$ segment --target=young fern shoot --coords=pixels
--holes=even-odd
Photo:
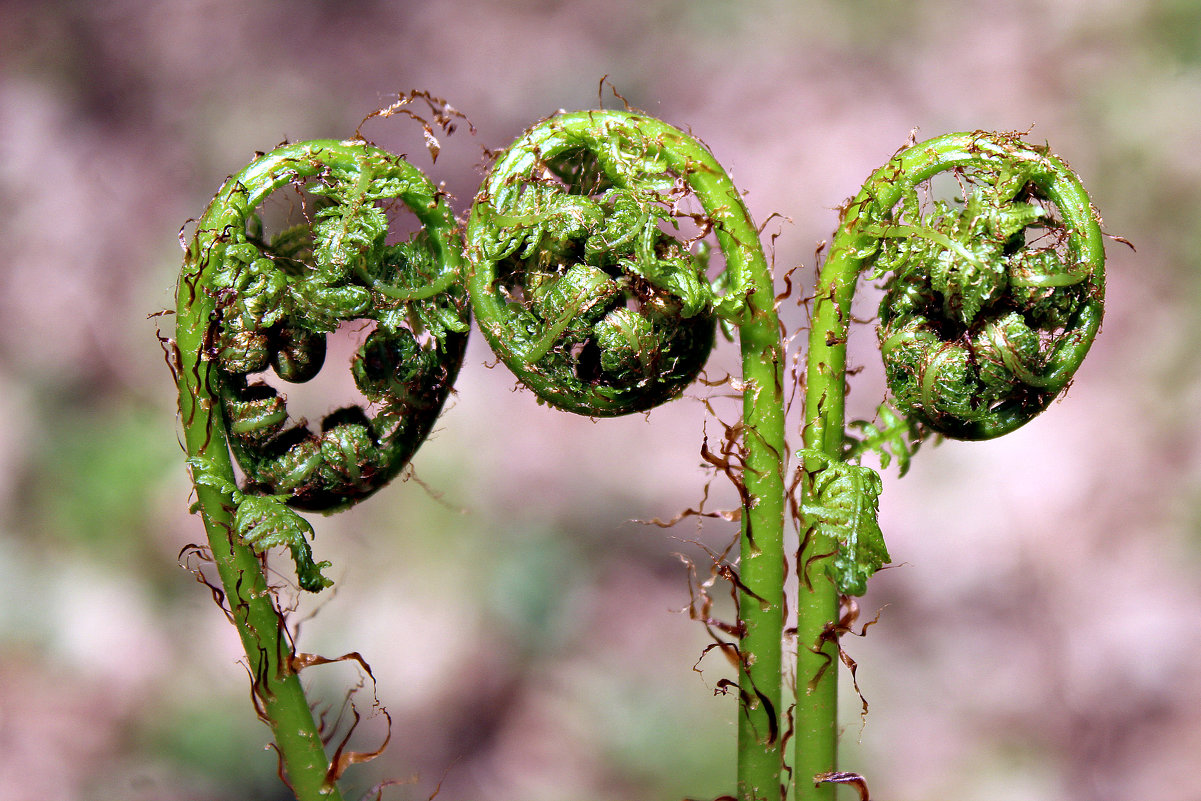
[[[300,801],[341,798],[335,783],[350,758],[329,759],[297,674],[324,659],[296,654],[265,571],[267,548],[288,547],[301,589],[317,592],[331,584],[309,545],[314,529],[297,511],[337,512],[375,493],[401,471],[432,428],[461,365],[472,309],[491,348],[543,403],[596,418],[645,411],[680,395],[705,367],[718,327],[739,332],[743,415],[727,470],[742,496],[740,556],[730,575],[737,588],[738,799],[831,801],[840,782],[868,795],[863,777],[837,769],[836,659],[849,616],[839,611],[890,558],[876,518],[882,479],[858,459],[870,451],[904,471],[926,435],[986,439],[1012,431],[1045,409],[1066,387],[1100,327],[1104,287],[1100,222],[1076,176],[1056,157],[1009,134],[952,134],[909,146],[875,173],[845,209],[815,291],[807,363],[799,523],[796,704],[790,714],[783,693],[785,463],[783,353],[773,282],[754,223],[729,177],[702,143],[657,119],[625,110],[558,114],[526,130],[493,164],[473,204],[463,244],[460,225],[435,186],[408,162],[357,139],[287,145],[260,157],[226,182],[196,225],[179,280],[176,372],[188,465],[224,596],[246,652],[256,708],[272,728],[285,777]],[[846,342],[856,281],[863,275],[885,282],[878,334],[892,399],[871,422],[845,423]],[[350,369],[371,410],[348,406],[326,416],[317,431],[290,416],[283,395],[262,376],[270,368],[282,382],[308,382],[324,364],[326,336],[352,320],[367,331]],[[302,222],[268,234],[259,214],[265,200],[290,186]],[[407,241],[389,245],[387,212],[394,204],[409,209],[421,226]],[[929,181],[946,172],[962,190],[956,202],[930,197]],[[717,240],[724,269],[711,278],[704,234]],[[791,737],[796,750],[786,775],[784,744]],[[684,218],[699,232],[690,239],[679,233]]]
[[[265,549],[282,544],[292,551],[300,587],[315,593],[331,583],[322,573],[328,562],[314,563],[307,539],[314,530],[294,509],[334,512],[369,496],[398,474],[430,431],[459,369],[469,324],[468,301],[460,279],[461,245],[454,216],[432,183],[404,160],[358,140],[313,142],[284,146],[259,158],[225,183],[199,221],[185,258],[178,289],[177,328],[179,406],[196,496],[229,610],[245,647],[257,709],[273,731],[283,774],[300,800],[340,798],[335,782],[343,765],[330,763],[297,676],[300,666],[264,572]],[[301,382],[314,378],[324,362],[326,335],[350,320],[372,328],[350,365],[357,385],[375,408],[374,416],[356,406],[328,414],[317,432],[290,418],[282,396],[258,376],[270,367],[284,381]],[[305,222],[267,237],[257,210],[271,194],[290,186],[299,191]],[[400,202],[417,216],[422,229],[406,243],[387,245],[387,205]],[[230,455],[231,450],[244,476],[239,489]]]
[[[701,143],[659,120],[629,112],[593,111],[557,115],[527,130],[493,165],[473,206],[467,236],[472,302],[480,329],[500,358],[546,403],[585,415],[608,416],[646,410],[678,395],[702,369],[713,342],[715,321],[738,327],[743,358],[744,404],[741,481],[744,501],[740,564],[738,784],[740,798],[774,798],[780,794],[781,746],[781,640],[783,621],[783,360],[771,278],[753,222],[728,176]],[[706,279],[704,254],[672,235],[675,208],[690,193],[702,205],[702,227],[713,229],[725,261],[725,271],[712,282]]]
[[[869,575],[889,558],[874,518],[881,481],[870,468],[846,463],[870,449],[895,456],[904,472],[914,449],[928,431],[959,439],[988,439],[1015,430],[1041,412],[1064,390],[1090,346],[1101,324],[1104,289],[1104,251],[1099,219],[1076,175],[1059,158],[1012,135],[977,132],[945,135],[904,149],[873,175],[845,209],[816,288],[809,342],[803,458],[806,474],[798,620],[797,698],[794,773],[797,799],[832,801],[835,785],[820,777],[836,774],[836,673],[825,669],[836,659],[840,596],[863,594]],[[878,335],[895,412],[883,407],[880,426],[860,423],[863,438],[847,437],[844,421],[847,333],[855,284],[863,273],[885,280]],[[955,177],[963,195],[954,204],[929,196],[928,182],[943,172]]]

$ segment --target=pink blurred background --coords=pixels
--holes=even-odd
[[[1030,130],[1079,170],[1111,232],[1132,239],[1139,252],[1112,242],[1105,330],[1066,398],[1022,431],[992,443],[925,447],[903,481],[886,472],[882,522],[897,567],[879,575],[863,603],[868,618],[885,609],[866,639],[846,642],[871,710],[864,726],[854,694],[845,695],[843,767],[866,775],[877,800],[1197,801],[1201,744],[1201,430],[1190,414],[1201,398],[1197,221],[1201,216],[1201,7],[1187,0],[1026,2],[697,0],[360,2],[6,2],[0,3],[0,466],[0,799],[285,799],[252,707],[234,633],[176,556],[200,537],[176,435],[174,390],[148,315],[173,305],[180,225],[200,213],[224,177],[281,140],[349,136],[365,115],[415,87],[448,98],[479,130],[450,137],[432,166],[417,128],[398,119],[369,121],[363,133],[443,181],[463,213],[479,181],[483,148],[503,148],[523,127],[556,110],[595,107],[604,75],[630,103],[698,134],[730,171],[759,221],[777,213],[774,264],[811,280],[815,249],[836,225],[836,208],[908,138],[966,129]],[[699,502],[706,479],[698,454],[707,412],[695,393],[644,418],[594,422],[539,407],[475,338],[450,408],[415,462],[417,478],[317,526],[316,556],[333,561],[337,593],[302,608],[301,650],[334,655],[357,649],[370,662],[394,729],[386,756],[348,773],[348,798],[393,777],[384,799],[647,799],[710,798],[733,791],[734,699],[713,694],[726,668],[711,654],[693,671],[707,638],[685,613],[689,585],[677,553],[704,556],[688,539],[728,540],[727,524],[661,530],[629,521],[669,516]],[[870,330],[856,334],[852,413],[867,414],[884,396]],[[336,710],[357,673],[347,664],[308,671],[315,695]],[[356,732],[355,744],[373,748],[385,730],[379,717]],[[716,375],[736,365],[729,346],[712,363]],[[715,506],[734,501],[715,481]]]

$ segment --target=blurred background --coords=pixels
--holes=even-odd
[[[417,126],[400,118],[369,120],[362,133],[442,180],[462,214],[479,182],[483,148],[501,149],[529,124],[556,110],[619,105],[602,76],[634,105],[700,135],[730,172],[774,240],[776,273],[795,267],[811,287],[816,248],[837,224],[837,207],[908,138],[974,128],[1024,131],[1052,145],[1082,176],[1110,232],[1134,241],[1138,253],[1112,241],[1105,329],[1066,398],[1023,430],[995,442],[925,447],[903,481],[887,471],[881,520],[897,567],[879,574],[862,605],[868,619],[884,609],[866,639],[846,638],[871,714],[847,692],[842,767],[865,774],[879,800],[1196,801],[1201,737],[1201,428],[1192,417],[1201,393],[1197,302],[1201,269],[1201,6],[1189,0],[960,0],[742,0],[332,2],[3,0],[0,30],[0,638],[0,799],[284,799],[266,729],[254,719],[235,633],[178,557],[204,534],[190,504],[170,377],[155,332],[173,322],[147,316],[173,306],[181,224],[200,213],[225,177],[282,140],[349,136],[365,116],[411,88],[442,95],[472,119],[478,133],[457,132],[432,166]],[[539,407],[475,338],[453,399],[408,481],[317,527],[316,557],[333,561],[337,590],[298,610],[300,650],[331,655],[361,651],[394,723],[385,756],[347,773],[348,799],[389,778],[384,799],[709,799],[733,790],[734,699],[713,693],[726,668],[689,615],[686,564],[731,537],[729,523],[661,529],[631,521],[668,517],[699,502],[708,478],[697,455],[708,418],[699,389],[646,417],[594,422]],[[854,335],[852,414],[868,415],[884,395],[871,331]],[[360,674],[348,662],[304,674],[333,717]],[[374,749],[386,727],[378,716],[355,732],[354,746]],[[737,369],[730,345],[710,370]],[[710,505],[735,503],[718,479]],[[804,325],[803,309],[785,307],[790,329]],[[369,714],[370,683],[354,699]],[[316,400],[314,418],[339,402]]]

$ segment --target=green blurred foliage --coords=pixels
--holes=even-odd
[[[155,510],[168,490],[178,490],[179,444],[173,440],[174,428],[162,419],[160,410],[117,399],[107,406],[70,414],[57,409],[52,435],[30,464],[28,507],[32,529],[50,539],[52,545],[86,552],[88,559],[132,572],[162,572],[158,552],[148,553],[145,544],[153,539],[154,527],[162,522]]]

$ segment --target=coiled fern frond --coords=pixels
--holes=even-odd
[[[561,114],[531,127],[495,161],[474,203],[467,235],[472,300],[479,326],[495,352],[542,400],[571,411],[600,417],[646,410],[678,395],[702,369],[713,343],[716,318],[736,316],[744,306],[748,280],[737,265],[712,282],[706,277],[707,248],[679,237],[680,208],[688,195],[696,194],[704,211],[693,216],[703,230],[716,227],[724,247],[733,245],[720,229],[722,214],[730,214],[731,198],[719,194],[729,183],[696,140],[656,119],[626,112],[596,111]]]
[[[326,585],[304,539],[313,529],[288,507],[329,512],[365,498],[396,476],[428,434],[448,394],[462,358],[469,322],[467,294],[460,284],[461,246],[454,217],[432,183],[406,161],[360,141],[316,141],[284,146],[261,157],[227,181],[198,222],[179,286],[180,407],[196,487],[218,493],[217,504],[235,507],[233,533],[257,552],[277,543],[291,546],[302,588],[316,590]],[[351,363],[354,381],[372,407],[348,406],[326,415],[317,431],[290,416],[283,396],[261,376],[269,369],[285,382],[306,382],[317,375],[325,359],[326,335],[352,320],[369,330]],[[259,212],[270,195],[290,185],[297,190],[304,222],[267,236]],[[388,206],[399,202],[414,213],[422,228],[405,242],[389,243]],[[228,444],[245,477],[238,489],[226,449]]]
[[[890,558],[875,518],[880,482],[871,468],[845,462],[870,450],[879,453],[884,466],[895,456],[902,470],[928,430],[961,439],[987,439],[1015,430],[1044,410],[1067,386],[1100,328],[1104,292],[1104,244],[1098,216],[1075,173],[1045,148],[1026,144],[1018,135],[977,132],[942,136],[904,148],[873,174],[845,208],[815,290],[807,358],[801,513],[805,532],[799,564],[815,587],[824,573],[829,587],[798,606],[797,694],[794,775],[828,777],[836,769],[837,683],[828,678],[809,686],[809,677],[822,675],[839,650],[825,632],[839,617],[837,597],[864,591],[868,578]],[[845,434],[846,355],[852,300],[860,276],[885,281],[878,333],[895,414],[884,407],[877,423],[861,424],[861,438]]]
[[[739,719],[739,785],[757,797],[779,786],[784,561],[783,556],[783,351],[770,274],[756,228],[734,184],[709,151],[694,138],[658,120],[633,112],[594,111],[559,114],[530,128],[496,160],[476,198],[467,229],[470,292],[478,325],[496,354],[541,400],[572,412],[601,417],[647,410],[679,395],[704,367],[719,324],[737,331],[743,359],[740,469],[729,471],[744,500],[739,570],[740,658],[738,682],[744,704]],[[714,233],[724,265],[711,279],[703,238]]]
[[[881,303],[879,335],[890,391],[899,410],[931,429],[961,439],[985,439],[1011,431],[1036,416],[1066,387],[1100,327],[1104,289],[1103,244],[1098,217],[1075,174],[1058,158],[1009,134],[952,134],[907,148],[871,177],[847,214],[856,255],[875,278],[885,278],[885,296]],[[939,173],[951,174],[958,185],[958,197],[949,203],[922,187]]]
[[[946,135],[904,148],[871,176],[846,209],[818,281],[810,338],[804,452],[810,477],[809,496],[834,460],[853,459],[870,450],[878,453],[884,466],[896,457],[902,472],[928,430],[961,439],[987,439],[1016,429],[1044,410],[1065,387],[1083,359],[1101,324],[1104,289],[1104,247],[1098,217],[1077,177],[1061,160],[1013,135],[977,132]],[[852,297],[860,275],[885,280],[878,334],[895,412],[882,406],[878,424],[859,422],[861,438],[844,434],[846,347]],[[938,196],[931,179],[944,174],[956,190],[950,200]],[[831,573],[844,583],[846,572],[830,565]],[[822,514],[806,514],[811,525],[822,522]]]
[[[328,562],[314,562],[308,541],[314,530],[293,508],[334,511],[371,495],[400,471],[432,427],[461,363],[469,322],[468,296],[460,285],[461,247],[454,216],[433,184],[404,160],[358,140],[309,142],[283,146],[256,159],[224,184],[198,222],[186,254],[177,292],[176,375],[188,462],[221,590],[213,589],[235,624],[245,651],[257,711],[272,728],[283,774],[299,800],[341,799],[335,783],[349,759],[331,760],[297,674],[301,667],[261,561],[267,548],[284,545],[292,552],[300,588],[316,592],[331,583],[322,573]],[[325,360],[325,336],[352,321],[370,330],[351,363],[354,380],[372,408],[348,407],[327,415],[317,431],[290,417],[283,397],[261,377],[270,368],[282,381],[303,382],[315,377]],[[267,235],[258,212],[270,195],[288,186],[295,188],[304,222]],[[387,213],[394,202],[409,208],[420,223],[419,233],[398,244],[389,241]],[[244,474],[240,487],[230,454],[232,450]]]
[[[428,433],[450,389],[465,347],[469,316],[465,290],[458,285],[461,246],[451,212],[422,173],[399,158],[363,143],[322,141],[285,146],[262,157],[228,181],[199,222],[191,251],[193,269],[180,293],[205,317],[204,346],[197,365],[197,380],[218,397],[231,447],[246,477],[248,493],[286,495],[290,506],[328,512],[370,495],[399,472]],[[289,417],[284,396],[257,376],[269,368],[288,383],[313,379],[325,360],[325,336],[351,320],[371,329],[351,363],[355,383],[375,410],[347,406],[326,416],[317,431]],[[271,193],[290,184],[308,193],[307,221],[266,239],[256,210]],[[388,244],[387,205],[399,201],[413,211],[424,226],[414,237],[397,244]]]

